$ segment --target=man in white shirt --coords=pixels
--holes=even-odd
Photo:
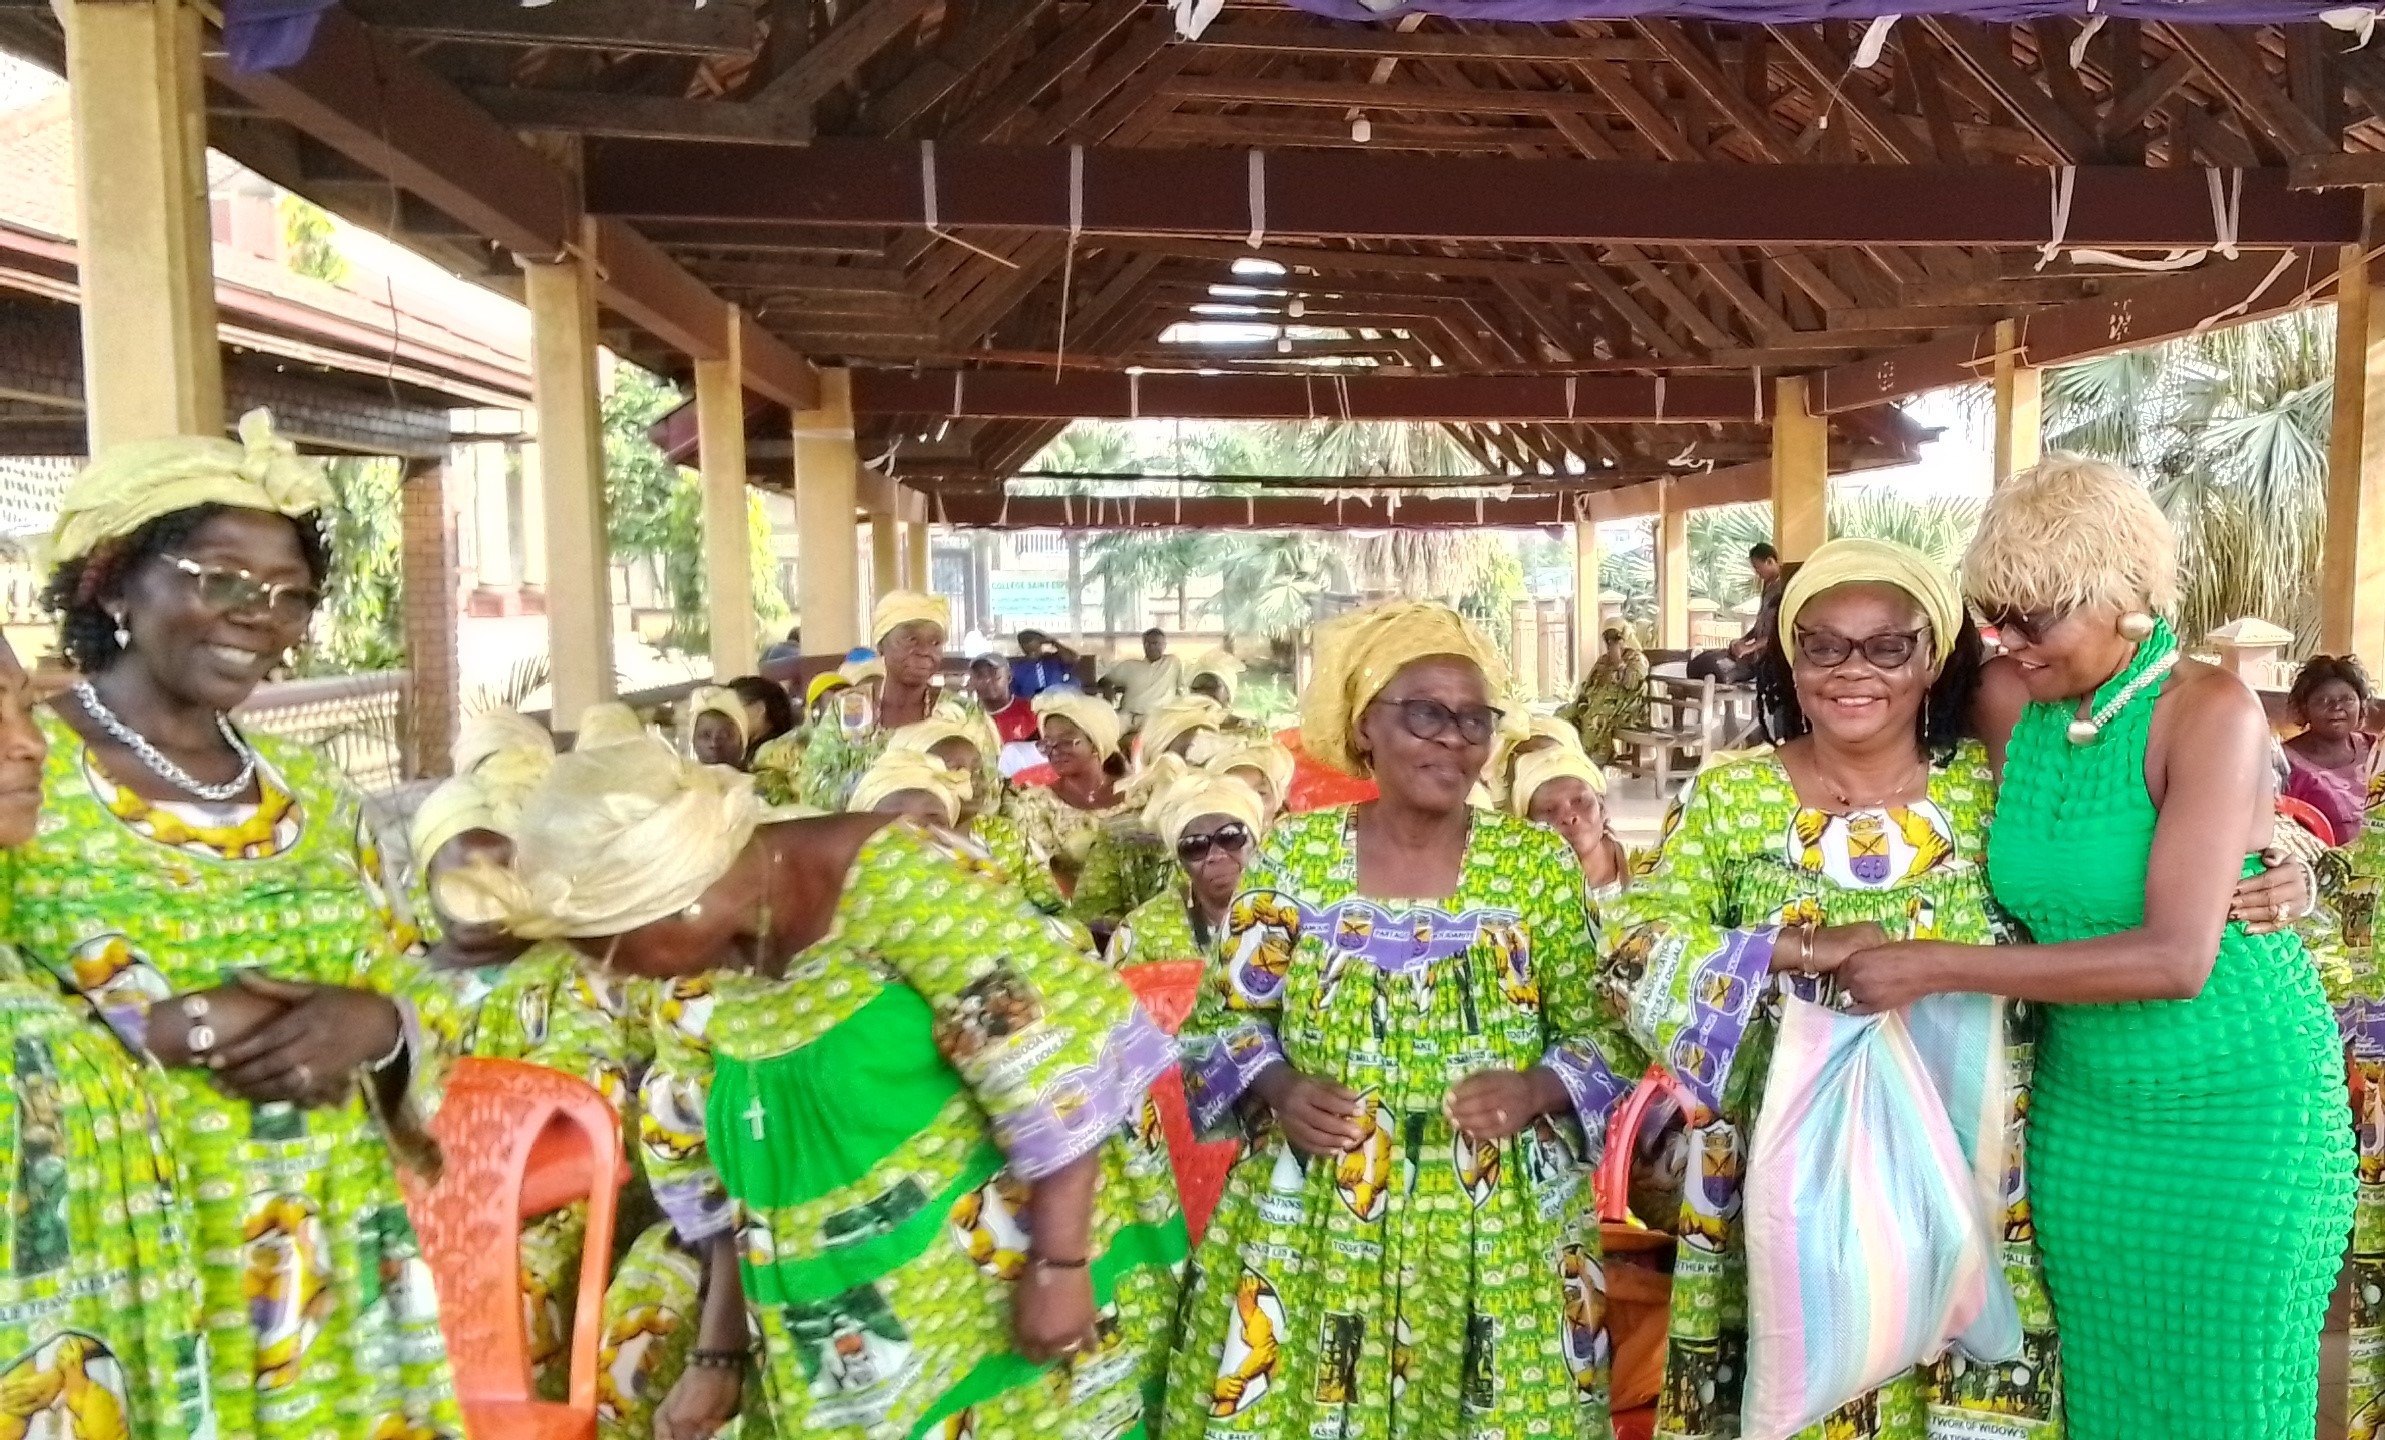
[[[1167,634],[1156,626],[1142,635],[1143,657],[1114,663],[1102,678],[1105,683],[1117,685],[1124,693],[1119,708],[1129,728],[1137,728],[1149,714],[1180,694],[1182,687],[1181,661],[1167,653]]]

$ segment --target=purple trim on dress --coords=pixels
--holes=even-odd
[[[93,1009],[135,1056],[148,1057],[147,1025],[149,1002],[127,1002],[102,1005],[94,1003]]]
[[[1583,19],[1633,19],[1662,17],[1726,21],[1758,25],[1872,19],[1886,15],[1959,15],[1982,21],[2008,22],[2047,17],[2083,19],[2089,14],[2149,20],[2228,24],[2286,23],[2313,19],[2338,6],[2335,0],[2104,0],[2091,7],[2086,0],[1421,0],[1417,3],[1387,0],[1372,6],[1361,0],[1290,0],[1294,7],[1336,20],[1375,23],[1418,12],[1474,20],[1542,22]]]
[[[1125,1020],[1111,1031],[1095,1063],[1057,1076],[1024,1109],[995,1117],[996,1138],[1019,1178],[1031,1181],[1050,1175],[1085,1155],[1118,1130],[1139,1117],[1145,1092],[1177,1061],[1176,1044],[1137,1003]]]
[[[1689,979],[1689,1021],[1676,1034],[1662,1060],[1709,1114],[1721,1111],[1721,1095],[1754,1008],[1770,978],[1772,953],[1781,927],[1726,931],[1721,945],[1698,962]]]
[[[667,1182],[654,1187],[655,1200],[681,1241],[691,1246],[735,1229],[738,1211],[737,1203],[723,1194],[718,1179],[708,1174],[701,1177]]]
[[[1595,1042],[1587,1039],[1551,1044],[1539,1062],[1553,1071],[1563,1084],[1593,1152],[1599,1151],[1612,1108],[1633,1089],[1633,1084],[1616,1074]]]
[[[1426,904],[1408,907],[1404,914],[1361,897],[1352,897],[1316,912],[1302,905],[1303,932],[1319,934],[1330,957],[1334,952],[1355,953],[1385,974],[1398,975],[1462,955],[1473,947],[1485,922],[1513,924],[1521,917],[1514,911],[1480,907],[1457,915]]]
[[[2385,1000],[2353,999],[2336,1008],[2339,1026],[2350,1057],[2356,1060],[2376,1061],[2385,1058]]]
[[[1288,1063],[1283,1047],[1270,1025],[1251,1019],[1217,1035],[1190,1037],[1183,1044],[1183,1063],[1189,1115],[1197,1135],[1217,1134],[1257,1077],[1278,1065]]]

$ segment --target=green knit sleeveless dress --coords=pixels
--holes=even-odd
[[[2312,964],[2293,934],[2254,937],[2230,923],[2203,992],[2192,1000],[2050,1007],[2038,1054],[2029,1139],[2030,1176],[2045,1270],[2061,1338],[2071,1440],[2287,1440],[2315,1433],[2319,1329],[2350,1225],[2353,1167],[2340,1040]],[[1988,856],[1994,895],[2043,944],[2090,938],[2141,926],[2149,853],[2157,817],[2144,780],[2147,734],[2159,687],[2148,687],[2085,746],[2067,740],[2071,703],[2028,705],[2011,740]],[[2178,643],[2165,624],[2092,702],[2101,705]]]

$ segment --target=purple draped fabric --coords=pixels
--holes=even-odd
[[[337,0],[225,0],[223,30],[226,48],[234,70],[249,73],[285,68],[305,57],[320,18]]]
[[[1867,20],[1884,15],[1939,14],[2002,22],[2049,17],[2086,18],[2090,13],[2125,18],[2231,24],[2279,23],[2312,20],[2326,10],[2341,8],[2345,0],[2098,0],[2091,8],[2087,0],[1381,0],[1381,9],[1353,0],[1289,0],[1297,8],[1338,20],[1367,21],[1424,13],[1469,20],[1535,22],[1586,19],[1684,18],[1764,24],[1788,24],[1832,20]]]

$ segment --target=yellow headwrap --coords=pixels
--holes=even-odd
[[[737,729],[741,745],[751,742],[744,702],[733,690],[719,686],[702,686],[691,692],[684,703],[684,717],[681,728],[681,746],[691,754],[696,718],[703,713],[718,713],[730,719]]]
[[[501,834],[509,833],[501,825],[487,795],[474,777],[458,776],[443,781],[424,797],[413,815],[409,834],[416,872],[427,873],[432,859],[449,841],[470,831],[485,830]]]
[[[1187,825],[1204,815],[1221,814],[1243,822],[1255,834],[1263,828],[1266,805],[1255,789],[1240,779],[1188,768],[1158,793],[1145,808],[1144,820],[1172,852]]]
[[[593,703],[581,712],[573,746],[575,752],[583,752],[648,737],[646,729],[632,708],[618,700]]]
[[[1805,604],[1824,591],[1851,583],[1881,583],[1902,590],[1918,604],[1929,623],[1935,660],[1942,663],[1952,652],[1961,626],[1968,622],[1954,573],[1906,545],[1872,539],[1842,538],[1820,545],[1786,584],[1778,610],[1778,625],[1784,653],[1795,659],[1794,619]]]
[[[457,775],[471,775],[493,757],[508,752],[542,752],[551,759],[555,741],[545,727],[509,707],[497,707],[465,719],[451,748],[452,770]]]
[[[1583,754],[1579,732],[1575,727],[1554,717],[1531,714],[1521,703],[1509,710],[1493,740],[1490,757],[1484,769],[1483,782],[1495,806],[1505,805],[1508,798],[1504,791],[1510,765],[1519,747],[1535,739],[1546,738],[1557,742],[1558,747]]]
[[[1242,741],[1209,757],[1204,766],[1212,773],[1225,776],[1238,769],[1255,769],[1265,776],[1268,786],[1266,797],[1272,807],[1280,807],[1286,802],[1297,768],[1297,760],[1290,750],[1272,738]]]
[[[1187,685],[1204,675],[1213,675],[1221,681],[1226,703],[1230,705],[1241,675],[1246,667],[1240,659],[1218,647],[1207,652],[1196,660],[1187,673],[1186,680]]]
[[[889,796],[914,791],[925,793],[943,805],[947,825],[956,824],[963,805],[975,791],[970,772],[949,768],[929,755],[916,751],[888,749],[862,773],[846,804],[847,811],[856,813],[870,811]]]
[[[1353,746],[1359,716],[1404,666],[1432,656],[1450,656],[1475,663],[1483,672],[1487,693],[1498,696],[1506,686],[1506,665],[1477,628],[1456,611],[1438,602],[1390,601],[1335,618],[1317,626],[1314,635],[1316,659],[1312,681],[1301,702],[1301,742],[1307,752],[1325,764],[1354,775],[1367,773]]]
[[[1202,729],[1219,730],[1229,722],[1230,716],[1223,706],[1208,697],[1187,694],[1165,702],[1147,718],[1141,732],[1139,755],[1147,765],[1168,752],[1171,746],[1188,733]]]
[[[84,556],[104,542],[130,534],[161,516],[211,503],[296,517],[328,509],[335,499],[318,463],[301,458],[293,445],[275,435],[270,414],[259,408],[241,417],[237,441],[215,436],[178,436],[116,445],[99,455],[65,488],[49,549],[51,564]]]
[[[1118,714],[1108,704],[1080,692],[1046,690],[1033,697],[1032,708],[1039,719],[1055,716],[1068,720],[1087,736],[1102,759],[1106,760],[1118,754],[1122,728]]]
[[[872,680],[884,681],[888,673],[882,657],[873,654],[865,660],[849,660],[840,665],[837,672],[848,684],[859,685]]]
[[[906,623],[927,622],[948,633],[950,624],[950,601],[944,597],[911,590],[892,590],[878,600],[872,612],[870,635],[873,645],[880,645],[891,631]]]
[[[488,916],[525,939],[615,936],[681,912],[732,867],[758,825],[762,810],[749,777],[729,769],[686,761],[661,741],[647,738],[560,756],[549,776],[528,799],[517,830],[515,866],[473,865],[441,876],[438,891],[442,908],[459,917]]]
[[[806,690],[806,711],[816,707],[820,700],[835,690],[851,686],[854,682],[839,670],[823,671],[813,678]]]
[[[1578,750],[1559,746],[1526,754],[1517,761],[1514,783],[1508,800],[1508,807],[1517,817],[1527,817],[1533,796],[1545,785],[1555,780],[1568,777],[1582,780],[1594,794],[1605,795],[1607,782],[1603,769]]]

